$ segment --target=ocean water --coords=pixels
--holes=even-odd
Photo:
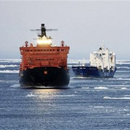
[[[71,63],[69,64],[70,70],[70,83],[67,89],[24,89],[20,87],[19,82],[19,64],[20,60],[13,59],[11,60],[2,60],[1,58],[0,63],[0,130],[35,130],[108,130],[130,130],[130,61],[121,61],[117,63],[117,71],[114,78],[103,79],[97,78],[75,78],[71,68]]]

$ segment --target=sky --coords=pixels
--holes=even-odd
[[[45,23],[46,29],[58,29],[58,31],[47,32],[47,35],[53,37],[53,45],[60,45],[61,40],[64,40],[66,45],[70,46],[70,51],[68,57],[70,59],[89,59],[89,54],[96,50],[103,44],[108,48],[115,53],[118,60],[130,60],[130,1],[98,1],[38,1],[22,1],[0,1],[0,59],[4,58],[5,59],[12,59],[21,57],[19,47],[24,45],[25,41],[27,41],[30,43],[36,44],[36,40],[38,32],[33,32],[29,29],[37,29],[41,27],[41,23]]]

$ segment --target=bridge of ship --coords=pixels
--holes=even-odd
[[[67,46],[59,46],[43,47],[37,47],[37,46],[35,47],[31,45],[32,46],[26,47],[28,46],[20,47],[20,51],[22,56],[22,63],[20,65],[22,70],[24,70],[28,68],[43,67],[63,67],[67,68],[67,55],[69,52],[69,47]]]

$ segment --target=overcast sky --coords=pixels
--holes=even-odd
[[[23,45],[26,40],[35,44],[37,42],[33,39],[37,37],[37,32],[31,32],[30,29],[40,28],[40,23],[45,23],[46,28],[55,28],[59,31],[47,32],[47,36],[52,36],[53,40],[53,45],[60,45],[61,40],[64,40],[66,45],[70,46],[70,50],[69,57],[71,59],[80,59],[84,58],[89,59],[89,54],[97,49],[101,46],[104,40],[105,46],[109,48],[111,51],[115,52],[118,60],[130,60],[130,2],[128,1],[85,1],[47,1],[49,2],[43,1],[23,1],[25,2],[17,1],[10,1],[12,2],[6,1],[0,1],[0,58],[20,58],[19,47]]]

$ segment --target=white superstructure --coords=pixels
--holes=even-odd
[[[92,53],[90,53],[90,66],[97,67],[99,69],[106,70],[110,71],[108,70],[114,70],[116,66],[116,57],[115,53],[111,52],[109,49],[104,47],[104,44],[103,46],[99,48],[99,50]]]

